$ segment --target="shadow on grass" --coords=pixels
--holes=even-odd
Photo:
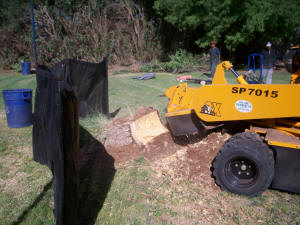
[[[103,205],[112,182],[116,171],[114,167],[114,161],[113,157],[108,154],[105,149],[104,145],[97,140],[86,130],[82,127],[80,127],[80,147],[79,170],[79,203],[77,224],[93,225],[94,224],[101,209]]]
[[[77,225],[94,225],[98,215],[103,205],[112,182],[116,171],[114,167],[114,158],[108,154],[103,144],[96,139],[86,130],[82,127],[80,127],[80,143],[79,170],[78,204]],[[52,187],[53,181],[51,181],[45,185],[43,190],[36,198],[32,204],[27,207],[13,224],[13,225],[17,225],[23,222],[28,215],[39,203],[44,197],[47,191]]]
[[[23,212],[18,218],[15,222],[12,223],[12,225],[17,225],[21,223],[26,217],[31,210],[36,207],[38,203],[42,200],[45,194],[52,186],[53,181],[51,179],[51,181],[47,183],[44,187],[43,191],[39,194],[32,204],[26,208]]]

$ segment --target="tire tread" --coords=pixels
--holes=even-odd
[[[213,175],[215,178],[216,184],[220,186],[222,190],[225,190],[236,193],[236,192],[227,187],[226,184],[223,183],[218,174],[218,167],[219,163],[223,158],[224,152],[233,151],[232,149],[239,149],[242,151],[249,152],[257,158],[263,157],[264,164],[265,170],[269,171],[269,175],[268,175],[264,184],[260,189],[254,193],[248,193],[246,190],[245,193],[237,193],[251,196],[259,195],[269,187],[273,179],[274,175],[274,159],[273,152],[266,143],[264,143],[262,139],[258,134],[250,132],[242,132],[244,133],[239,133],[233,136],[225,142],[225,143],[216,156],[213,165]]]

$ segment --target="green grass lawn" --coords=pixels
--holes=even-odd
[[[197,185],[184,178],[179,181],[173,180],[168,174],[158,175],[149,163],[142,158],[123,168],[118,168],[102,208],[98,214],[95,224],[99,225],[106,224],[116,225],[131,224],[300,224],[300,195],[290,194],[272,190],[265,191],[262,196],[251,198],[236,195],[225,192],[213,192],[204,185]],[[0,224],[55,224],[53,216],[53,191],[51,181],[51,173],[48,168],[37,163],[32,160],[32,127],[13,129],[7,127],[3,100],[1,91],[0,96],[0,218]],[[171,74],[158,74],[156,79],[145,81],[141,81],[133,79],[138,74],[130,74],[122,76],[110,76],[109,81],[109,95],[110,113],[121,107],[119,117],[134,112],[137,107],[144,105],[156,108],[163,115],[168,102],[167,98],[162,96],[164,92],[169,86],[176,85],[175,76]],[[23,76],[19,74],[0,75],[0,90],[18,88],[35,88],[35,75]],[[101,132],[106,124],[111,121],[100,115],[94,115],[79,122],[84,127],[95,137],[102,141]],[[275,72],[273,79],[274,83],[289,83],[289,75],[285,72]],[[234,78],[228,72],[227,77],[230,83],[234,82]],[[207,77],[194,72],[195,77]]]

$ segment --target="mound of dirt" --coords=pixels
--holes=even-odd
[[[163,131],[160,135],[154,132],[151,140],[146,143],[142,143],[133,137],[137,135],[132,135],[132,125],[145,116],[157,111],[155,109],[147,107],[140,107],[133,116],[122,117],[117,119],[111,123],[108,129],[108,137],[105,143],[105,147],[107,151],[115,160],[115,164],[116,168],[125,166],[127,163],[142,157],[148,160],[158,174],[168,173],[174,180],[185,178],[187,178],[192,181],[201,183],[214,189],[218,189],[213,178],[212,179],[211,165],[219,149],[230,136],[229,134],[221,135],[221,132],[215,133],[211,133],[203,138],[196,138],[196,140],[190,141],[181,141],[176,138],[176,142],[169,131]],[[150,127],[146,133],[148,136],[151,129]],[[155,124],[156,127],[161,125]],[[141,133],[142,129],[139,130]]]
[[[160,160],[154,163],[159,170],[159,168],[164,172],[169,171],[169,173],[174,180],[178,180],[185,177],[194,182],[200,183],[206,187],[210,187],[214,189],[219,190],[219,186],[216,186],[214,178],[212,176],[212,170],[211,166],[214,159],[219,150],[225,142],[225,141],[231,136],[227,134],[223,135],[220,132],[216,133],[211,133],[209,134],[198,142],[191,144],[187,144],[185,149],[178,151],[174,154]]]

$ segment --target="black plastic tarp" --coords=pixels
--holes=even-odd
[[[49,167],[53,174],[54,202],[54,214],[57,225],[70,224],[76,224],[77,213],[78,209],[78,169],[79,147],[79,114],[84,116],[93,111],[108,112],[107,83],[107,79],[106,60],[98,64],[72,60],[65,60],[53,66],[51,69],[44,66],[37,67],[36,76],[37,84],[35,100],[33,126],[33,154],[34,160]]]
[[[77,94],[78,99],[79,103],[79,116],[84,117],[93,112],[100,112],[104,114],[108,114],[109,109],[108,102],[108,84],[107,65],[107,61],[105,57],[101,63],[93,63],[67,59],[60,62],[54,65],[51,69],[52,73],[56,75],[65,74],[66,80],[74,89]]]

